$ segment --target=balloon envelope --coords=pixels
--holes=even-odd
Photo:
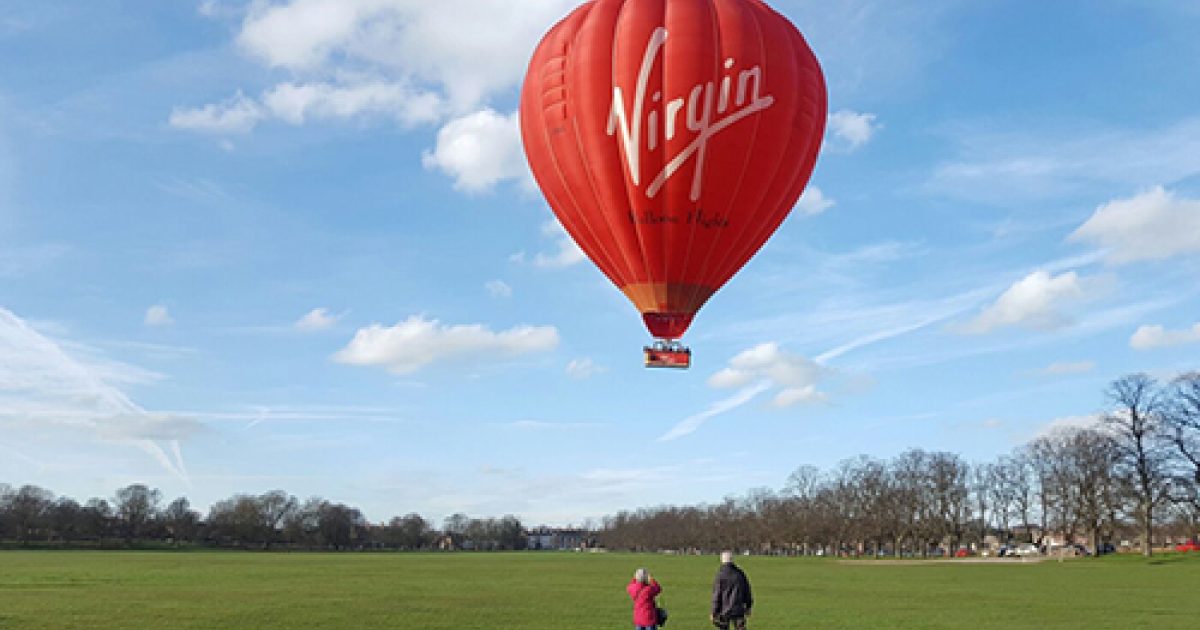
[[[818,62],[796,27],[760,0],[595,0],[581,6],[547,32],[533,55],[522,90],[520,112],[522,139],[534,175],[559,221],[589,258],[636,305],[653,337],[676,340],[686,331],[698,309],[758,251],[796,203],[810,177],[823,136],[827,107],[824,81]]]

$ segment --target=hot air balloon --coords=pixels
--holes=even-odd
[[[644,350],[648,367],[688,367],[691,353],[678,342],[699,310],[766,242],[801,196],[814,167],[824,131],[827,107],[824,79],[815,56],[795,26],[761,0],[593,0],[582,5],[549,30],[535,50],[522,89],[520,109],[522,140],[533,174],[558,220],[587,256],[633,303],[656,342]]]

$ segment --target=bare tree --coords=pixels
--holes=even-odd
[[[1192,482],[1200,485],[1200,372],[1192,372],[1176,378],[1171,384],[1167,397],[1164,416],[1168,436],[1187,465]]]
[[[929,455],[919,449],[910,449],[892,460],[892,473],[896,484],[895,499],[898,503],[897,510],[900,516],[901,537],[908,540],[913,551],[918,552],[923,556],[928,554],[929,544],[936,534],[930,527],[933,520],[933,510],[928,488]]]
[[[358,543],[363,539],[366,520],[358,509],[343,504],[327,502],[321,503],[318,509],[319,520],[318,533],[323,546],[336,550],[347,549]]]
[[[216,502],[211,506],[207,520],[212,534],[220,540],[248,547],[251,543],[264,544],[260,510],[256,497],[250,495],[241,494]]]
[[[44,536],[49,528],[50,517],[55,497],[50,491],[34,485],[25,485],[15,491],[0,497],[0,513],[8,524],[8,528],[23,545],[34,539]]]
[[[1019,449],[1010,461],[1011,467],[1009,471],[1012,476],[1007,481],[1012,484],[1012,488],[1016,513],[1020,521],[1020,525],[1025,529],[1027,542],[1038,544],[1041,539],[1035,539],[1033,531],[1034,518],[1040,518],[1040,513],[1036,511],[1041,493],[1039,486],[1039,477],[1027,448]]]
[[[83,527],[83,509],[75,500],[65,497],[61,497],[51,507],[49,513],[49,524],[53,536],[64,541],[78,540]]]
[[[1105,393],[1112,407],[1111,411],[1104,414],[1103,421],[1112,433],[1117,456],[1116,473],[1134,500],[1134,515],[1140,529],[1142,554],[1146,556],[1152,555],[1153,527],[1155,510],[1169,497],[1169,452],[1165,449],[1164,400],[1158,384],[1151,377],[1140,373],[1125,376],[1111,383]]]
[[[126,541],[130,543],[146,534],[149,526],[156,517],[161,496],[160,491],[141,484],[133,484],[117,490],[115,503],[117,516],[123,525]]]
[[[320,523],[320,510],[325,501],[317,496],[307,500],[299,507],[288,515],[284,520],[284,534],[287,540],[295,544],[299,544],[311,549],[318,545],[320,541],[319,527]]]
[[[432,528],[426,520],[418,514],[411,513],[404,517],[394,517],[389,523],[387,529],[387,539],[390,544],[403,549],[415,550],[428,546],[432,541]]]
[[[470,523],[470,519],[466,514],[460,513],[456,513],[445,518],[443,522],[443,531],[447,537],[449,537],[454,546],[459,546],[465,541],[468,527]]]
[[[298,509],[299,505],[296,498],[281,490],[274,490],[257,497],[257,505],[258,525],[264,546],[268,547],[282,529],[287,518]]]
[[[988,535],[989,527],[989,513],[995,521],[996,508],[993,502],[992,484],[994,484],[996,464],[989,463],[971,465],[970,490],[974,508],[976,512],[975,516],[978,526],[977,539],[981,545]]]
[[[968,481],[969,468],[965,461],[956,454],[945,452],[937,452],[930,455],[929,479],[931,496],[935,519],[934,530],[938,535],[936,541],[947,545],[949,553],[955,553],[964,536],[966,525],[970,517]]]
[[[160,516],[166,530],[169,534],[173,543],[178,546],[181,541],[190,540],[194,537],[198,530],[200,521],[200,514],[190,508],[190,503],[186,497],[179,497],[171,502],[163,511]]]
[[[816,537],[815,506],[821,483],[821,471],[815,466],[805,465],[798,468],[789,476],[784,490],[785,502],[785,538],[801,553],[806,555],[812,553],[817,543]]]
[[[105,539],[114,533],[115,527],[114,523],[115,519],[113,507],[105,499],[93,498],[86,503],[82,510],[82,529],[81,534],[85,537],[95,539],[102,547]]]
[[[1106,530],[1111,533],[1115,526],[1113,515],[1119,511],[1119,493],[1113,477],[1117,454],[1112,438],[1107,434],[1091,429],[1082,429],[1071,432],[1067,437],[1066,450],[1076,489],[1074,496],[1076,504],[1073,510],[1080,525],[1088,535],[1089,546],[1094,553],[1099,551]]]
[[[1189,536],[1194,537],[1200,532],[1200,372],[1191,372],[1178,377],[1172,382],[1169,390],[1165,416],[1169,438],[1180,456],[1181,471],[1177,477],[1172,497],[1177,513],[1182,520],[1191,523]]]
[[[1042,522],[1044,533],[1055,531],[1062,534],[1065,543],[1073,541],[1078,520],[1076,510],[1079,503],[1077,495],[1079,490],[1077,472],[1070,449],[1071,431],[1059,431],[1050,435],[1040,436],[1028,445],[1028,450],[1039,480],[1040,498],[1043,515]]]
[[[1012,457],[1002,455],[996,462],[988,466],[988,486],[994,522],[998,531],[1007,536],[1011,531],[1010,526],[1012,518],[1017,510],[1017,484],[1014,478],[1018,473]]]
[[[887,462],[865,457],[860,459],[855,471],[855,478],[858,486],[857,491],[862,511],[862,524],[860,529],[864,547],[869,542],[873,554],[877,557],[883,555],[885,544],[896,540],[900,526],[895,507],[895,486]]]

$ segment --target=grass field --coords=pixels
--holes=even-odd
[[[631,628],[629,603],[623,589],[634,569],[645,565],[662,583],[671,618],[667,628],[686,630],[707,628],[707,600],[716,563],[715,557],[555,553],[461,554],[12,551],[0,553],[0,628],[140,629],[144,628],[251,629],[346,628],[588,630]],[[1155,558],[1121,557],[1012,565],[920,563],[741,557],[756,594],[753,629],[845,628],[1090,629],[1200,629],[1200,557],[1169,555]]]

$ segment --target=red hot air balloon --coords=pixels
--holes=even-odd
[[[659,342],[647,351],[647,364],[686,367],[691,355],[677,343],[702,305],[760,249],[797,202],[813,170],[824,131],[827,108],[824,80],[816,58],[795,26],[761,0],[593,0],[582,5],[547,32],[534,53],[521,93],[520,118],[523,142],[532,171],[556,216],[581,249],[641,312],[647,329]]]

